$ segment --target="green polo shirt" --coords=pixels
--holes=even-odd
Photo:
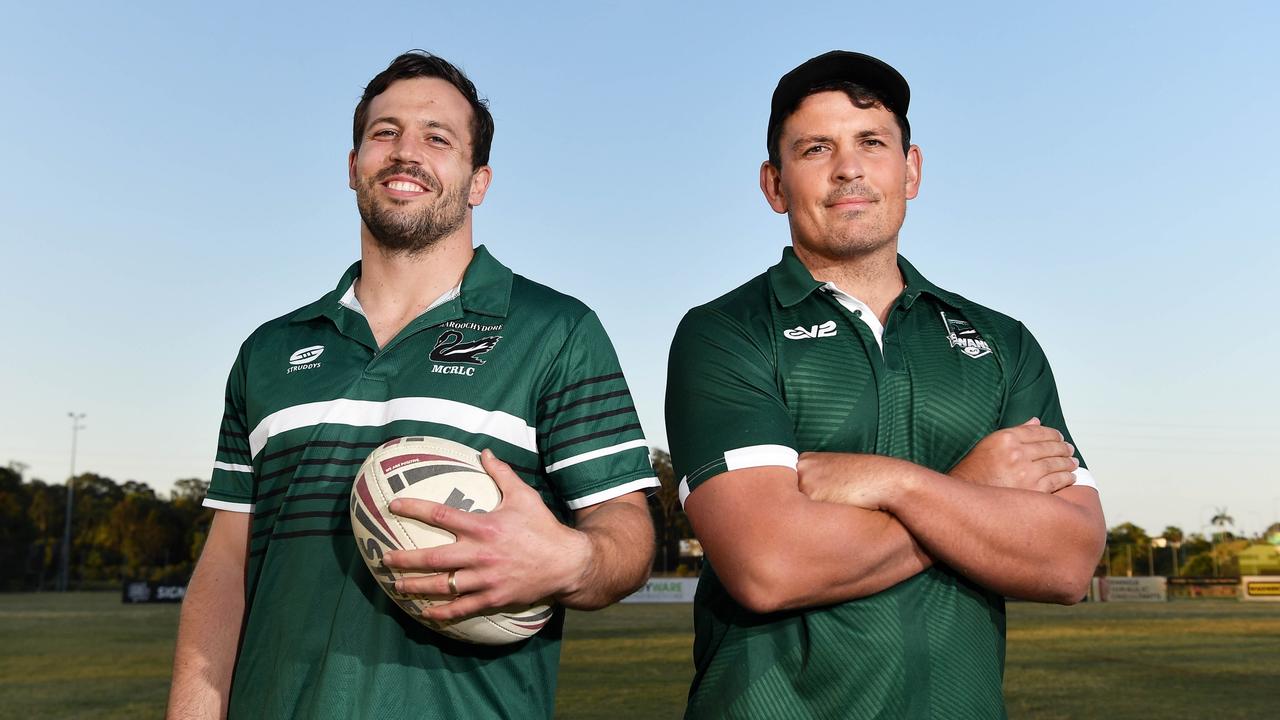
[[[371,450],[395,437],[430,435],[493,451],[530,484],[561,519],[571,523],[573,510],[657,485],[640,425],[614,350],[594,313],[577,300],[514,274],[479,246],[456,296],[418,316],[384,347],[379,349],[353,291],[361,264],[352,265],[334,290],[316,302],[261,326],[244,342],[230,375],[215,467],[206,506],[253,513],[248,559],[244,637],[235,668],[230,709],[232,718],[527,718],[552,716],[563,611],[530,640],[502,647],[473,646],[437,635],[405,615],[380,589],[356,551],[347,507],[353,476]]]
[[[779,265],[720,298],[687,313],[671,347],[666,413],[672,458],[684,499],[705,481],[727,471],[760,466],[796,467],[797,454],[808,451],[870,453],[901,458],[946,473],[986,434],[1036,417],[1067,434],[1052,375],[1040,347],[1021,323],[932,285],[901,256],[898,263],[907,286],[890,310],[880,345],[858,311],[847,308],[810,274],[788,246]],[[1002,681],[1005,627],[1003,599],[939,565],[878,594],[829,606],[767,615],[752,614],[728,594],[710,564],[705,566],[695,600],[695,676],[686,716],[690,718],[1003,718]],[[1077,483],[1094,484],[1082,461]]]

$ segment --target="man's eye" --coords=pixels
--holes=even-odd
[[[374,132],[373,135],[374,138],[382,138],[382,139],[395,137],[397,134],[395,130],[389,129],[383,129]]]
[[[868,138],[864,140],[864,145],[871,147],[880,147],[885,145],[881,140],[873,138]]]
[[[816,155],[825,152],[829,149],[827,145],[814,145],[807,148],[803,151],[803,155]]]
[[[448,140],[442,136],[438,135],[432,135],[427,138],[429,142],[439,145],[446,146],[450,144]]]

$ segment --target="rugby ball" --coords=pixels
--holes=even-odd
[[[435,437],[408,437],[392,440],[376,448],[363,463],[353,484],[350,505],[352,528],[359,551],[381,589],[405,612],[434,631],[455,639],[483,645],[499,645],[521,641],[535,634],[550,620],[553,610],[546,603],[529,607],[505,608],[491,614],[440,623],[422,616],[423,609],[453,600],[448,596],[428,596],[399,593],[394,584],[398,578],[423,577],[422,573],[403,572],[384,567],[380,558],[389,550],[429,548],[451,543],[456,539],[452,533],[411,518],[396,516],[387,507],[394,498],[425,499],[470,512],[490,512],[501,502],[501,491],[481,466],[479,452],[459,443]]]

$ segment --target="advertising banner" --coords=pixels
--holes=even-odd
[[[185,596],[186,586],[181,584],[165,583],[155,583],[144,581],[125,581],[122,590],[122,602],[127,604],[134,603],[181,602]]]
[[[1099,579],[1101,599],[1105,601],[1155,602],[1167,602],[1167,579],[1163,577],[1105,577]]]
[[[620,601],[626,603],[692,603],[698,582],[698,578],[676,578],[652,578],[637,592]]]
[[[1270,575],[1272,576],[1243,576],[1240,580],[1240,598],[1245,601],[1266,602],[1280,602],[1280,576]]]

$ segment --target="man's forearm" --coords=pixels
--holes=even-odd
[[[771,466],[731,471],[707,480],[687,499],[685,508],[707,555],[727,590],[748,609],[760,613],[841,602],[874,594],[921,572],[933,562],[897,519],[889,514],[845,505],[813,501],[798,491],[795,471]]]
[[[581,574],[573,586],[558,596],[556,601],[570,608],[588,610],[604,608],[641,587],[649,575],[654,549],[654,536],[649,513],[642,496],[637,500],[631,499],[605,503],[579,519],[577,531],[583,535],[585,556]]]
[[[1030,600],[1071,603],[1082,597],[1102,549],[1105,529],[1096,490],[1076,485],[1053,494],[1023,490],[980,486],[935,473],[931,477],[906,480],[886,508],[901,520],[914,537],[937,558],[983,586],[1007,596]]]
[[[220,537],[243,534],[249,518],[220,512],[184,597],[176,645],[172,682],[166,717],[170,720],[225,717],[228,710],[229,693],[244,614],[244,579],[243,540],[239,538],[228,546],[215,546],[215,533],[221,533]]]

